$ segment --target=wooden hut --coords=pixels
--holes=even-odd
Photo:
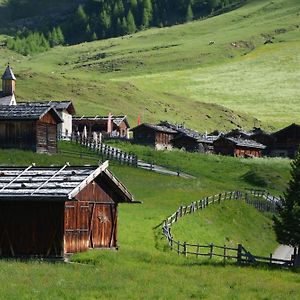
[[[107,169],[108,161],[97,167],[72,167],[67,164],[62,167],[40,167],[30,166],[26,168],[14,167],[0,167],[0,257],[36,257],[61,258],[69,254],[88,250],[90,248],[117,248],[117,226],[118,204],[125,202],[131,203],[135,200],[123,184]]]
[[[234,156],[241,157],[260,157],[262,156],[262,152],[266,147],[266,146],[256,142],[252,140],[222,136],[213,142],[214,148],[215,153],[218,154]]]
[[[151,146],[158,150],[168,150],[172,149],[172,145],[171,141],[177,133],[177,131],[169,128],[165,126],[156,125],[144,123],[130,130],[133,132],[133,139],[134,143],[144,145]]]
[[[73,131],[82,134],[84,131],[85,127],[87,131],[87,137],[92,139],[94,131],[98,134],[101,133],[105,136],[113,137],[128,138],[128,134],[130,126],[126,116],[111,116],[111,117],[107,116],[103,116],[87,117],[84,116],[80,117],[73,117],[72,124],[73,122]],[[108,122],[112,122],[111,127],[111,132],[107,133],[108,127]]]
[[[272,134],[272,136],[274,139],[274,144],[271,151],[271,155],[274,156],[278,156],[285,157],[294,158],[296,154],[300,144],[300,126],[294,123]]]
[[[6,106],[0,106],[0,148],[11,148],[27,150],[42,153],[57,153],[57,124],[61,123],[62,121],[56,110],[48,105],[28,105]]]
[[[214,152],[213,142],[219,137],[217,136],[211,136],[201,135],[193,136],[181,133],[181,134],[175,136],[175,138],[171,140],[173,147],[185,150],[189,152],[210,153]]]
[[[18,105],[48,105],[52,107],[57,111],[59,115],[62,120],[62,123],[59,123],[57,128],[58,132],[57,131],[59,139],[64,138],[71,138],[72,134],[72,119],[76,112],[73,104],[72,101],[67,100],[63,101],[54,101],[50,100],[52,101],[45,101],[23,102],[18,102]]]

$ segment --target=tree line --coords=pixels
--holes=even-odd
[[[154,26],[161,27],[187,22],[206,16],[217,10],[228,7],[231,3],[238,3],[243,0],[86,0],[84,4],[80,4],[66,19],[58,24],[45,26],[37,32],[28,31],[26,30],[16,35],[16,37],[7,41],[8,48],[16,51],[25,55],[45,51],[54,46],[67,43],[74,44],[86,41],[90,41],[125,35]]]

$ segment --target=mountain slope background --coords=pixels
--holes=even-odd
[[[300,47],[300,2],[296,0],[251,0],[240,8],[218,16],[171,27],[149,29],[132,35],[70,46],[60,46],[33,56],[23,56],[7,49],[4,44],[0,51],[0,63],[3,67],[9,60],[18,78],[17,87],[17,98],[24,100],[53,99],[73,99],[79,115],[107,114],[110,110],[115,114],[127,114],[133,126],[140,113],[143,121],[154,122],[161,120],[183,123],[197,130],[227,129],[238,126],[248,128],[255,126],[262,126],[268,129],[275,129],[293,122],[297,122],[300,111],[299,77]],[[2,36],[3,42],[6,37]]]

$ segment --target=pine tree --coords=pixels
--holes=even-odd
[[[193,20],[194,16],[193,17],[193,12],[192,8],[191,3],[188,5],[186,17],[186,21],[189,22]]]
[[[132,13],[130,9],[127,15],[126,22],[127,20],[127,33],[131,34],[132,33],[136,32],[136,27],[134,18]]]
[[[146,28],[150,26],[152,19],[153,15],[151,14],[153,13],[152,4],[151,0],[143,0],[143,8],[142,23],[142,27]]]
[[[98,39],[97,35],[94,31],[91,37],[91,40],[94,41]]]
[[[56,32],[57,38],[59,44],[61,44],[61,45],[65,43],[65,39],[62,31],[60,27],[59,26],[55,28]]]
[[[291,179],[287,189],[282,200],[282,205],[279,209],[279,214],[274,217],[274,227],[278,242],[282,244],[288,245],[299,248],[300,244],[300,151],[298,151],[295,159],[291,165]]]

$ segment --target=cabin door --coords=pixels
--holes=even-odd
[[[65,253],[74,253],[83,251],[88,250],[89,242],[89,205],[85,202],[73,202],[69,201],[71,202],[66,202],[65,209]]]
[[[90,230],[91,228],[90,237],[90,248],[105,248],[116,247],[117,213],[117,208],[115,203],[90,203],[91,219],[91,225]]]

